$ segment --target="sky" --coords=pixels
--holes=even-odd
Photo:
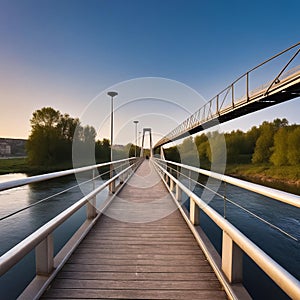
[[[299,19],[300,1],[294,0],[282,2],[270,1],[222,1],[126,0],[0,0],[0,137],[27,138],[30,133],[30,119],[34,111],[46,106],[50,106],[73,117],[79,117],[83,125],[89,124],[96,128],[99,139],[110,137],[110,100],[106,94],[110,90],[116,90],[118,94],[114,101],[115,118],[114,143],[125,144],[135,141],[134,120],[139,120],[138,132],[147,127],[153,128],[154,142],[175,127],[212,97],[242,74],[256,65],[299,41]],[[299,110],[299,98],[227,123],[219,128],[222,132],[238,129],[247,130],[253,126],[257,126],[266,120],[285,117],[292,123],[300,123]],[[257,75],[260,84],[272,79],[278,69],[274,66]]]

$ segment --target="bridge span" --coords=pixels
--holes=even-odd
[[[299,57],[300,47],[300,42],[292,46],[261,63],[245,73],[234,81],[228,86],[211,99],[204,105],[165,136],[160,139],[155,145],[154,148],[160,147],[170,142],[178,140],[217,125],[237,118],[253,112],[257,111],[291,100],[300,96],[300,66],[298,65],[286,71]],[[255,72],[267,66],[275,60],[288,53],[289,55],[285,65],[278,67],[274,76],[270,82],[264,82],[264,84],[253,88],[252,81],[255,81]],[[242,94],[237,93],[238,89]]]
[[[248,255],[291,299],[300,299],[300,282],[237,229],[237,228],[194,193],[185,182],[179,179],[178,174],[189,170],[197,174],[205,174],[217,179],[269,197],[292,206],[300,207],[300,197],[200,169],[155,158],[148,160],[132,158],[113,162],[116,175],[99,186],[22,241],[0,257],[0,275],[12,271],[14,266],[31,251],[35,250],[36,275],[20,295],[18,299],[93,299],[216,299],[252,299],[243,284],[243,254]],[[86,220],[55,256],[53,232],[79,210],[86,205]],[[10,188],[76,173],[92,171],[111,163],[42,175],[0,184],[0,190],[6,190]],[[220,256],[202,229],[200,212],[204,213],[222,230],[222,251]],[[97,206],[96,195],[114,182],[115,190],[103,203]],[[184,206],[185,201],[189,203],[189,210]]]
[[[51,285],[49,290],[43,295],[42,299],[89,298],[105,299],[112,298],[143,299],[226,299],[226,295],[221,285],[196,241],[177,209],[171,197],[149,160],[145,160],[118,194],[103,216],[98,221],[67,262]],[[129,222],[119,221],[121,219]]]

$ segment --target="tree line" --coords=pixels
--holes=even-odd
[[[69,114],[62,114],[61,112],[50,107],[45,107],[35,111],[30,121],[31,125],[31,132],[27,142],[26,149],[27,150],[28,162],[33,165],[47,166],[55,164],[66,163],[72,163],[72,145],[76,140],[76,144],[80,149],[83,154],[84,150],[95,146],[95,157],[98,162],[110,161],[110,141],[106,139],[95,141],[96,135],[96,130],[90,125],[82,126],[79,119],[71,117]]]
[[[246,164],[251,163],[255,164],[270,163],[276,166],[291,165],[295,165],[300,164],[300,125],[289,125],[289,122],[285,119],[276,119],[271,122],[264,121],[259,127],[254,126],[246,132],[240,130],[236,130],[229,133],[224,134],[226,145],[226,162],[230,164]],[[217,132],[210,132],[210,133],[198,135],[194,138],[190,137],[186,139],[179,145],[165,149],[165,155],[167,159],[177,161],[182,161],[182,156],[187,161],[193,165],[199,166],[199,159],[202,167],[209,168],[213,159],[218,159],[221,153],[212,155],[212,145],[215,145],[215,152],[218,152],[218,143],[222,136]],[[195,163],[195,148],[198,156]]]
[[[45,107],[35,111],[30,119],[31,127],[31,132],[26,145],[28,163],[35,166],[68,165],[72,166],[72,158],[75,158],[77,164],[85,165],[93,163],[96,159],[96,163],[108,162],[111,158],[111,149],[110,140],[105,138],[101,140],[96,140],[96,130],[90,125],[82,126],[79,119],[71,117],[69,114],[62,114],[61,112],[50,107]],[[130,143],[126,145],[113,148],[113,159],[116,160],[135,156],[135,145]],[[137,157],[140,153],[140,147],[137,147]],[[75,144],[76,151],[71,152]]]

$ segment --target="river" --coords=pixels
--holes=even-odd
[[[296,277],[300,280],[300,218],[299,209],[236,187],[222,184],[219,190],[221,194],[225,192],[228,199],[232,199],[239,204],[286,231],[294,237],[296,241],[250,215],[239,208],[227,202],[226,207],[226,218],[237,227],[268,254]],[[4,253],[53,217],[80,199],[83,195],[79,187],[75,187],[67,192],[23,211],[7,219],[1,221],[0,238],[1,238],[0,253]],[[0,193],[0,218],[15,211],[34,203],[49,196],[76,185],[76,179],[72,176],[65,177],[22,187]],[[14,299],[31,280],[34,275],[34,253],[30,252],[25,259],[0,278],[0,290],[1,300]],[[288,297],[277,288],[249,258],[244,254],[244,284],[254,299],[288,299]],[[81,224],[85,217],[85,206],[54,232],[54,238],[55,254],[59,251],[63,244]],[[221,232],[208,217],[201,213],[201,225],[220,254],[221,251]],[[223,216],[224,210],[224,200],[215,196],[209,204]],[[24,174],[0,175],[0,182],[24,177]],[[96,198],[98,204],[107,197],[107,189]],[[198,187],[194,190],[198,195],[202,195],[202,189]],[[93,187],[89,183],[85,189],[89,190]],[[98,180],[96,186],[100,185],[104,181]]]

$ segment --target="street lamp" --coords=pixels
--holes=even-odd
[[[137,124],[140,122],[138,121],[133,121],[135,124],[135,157],[137,157]]]
[[[113,124],[113,98],[118,95],[118,93],[114,91],[111,91],[106,94],[111,97],[111,151],[110,155],[111,157],[110,174],[110,178],[114,177],[113,176],[113,163],[112,165],[113,159]],[[115,192],[115,183],[114,181],[109,185],[110,187],[110,192],[113,193]]]
[[[113,142],[113,98],[118,95],[118,93],[113,91],[111,91],[106,94],[111,97],[111,163],[113,160],[113,154],[112,150]]]

